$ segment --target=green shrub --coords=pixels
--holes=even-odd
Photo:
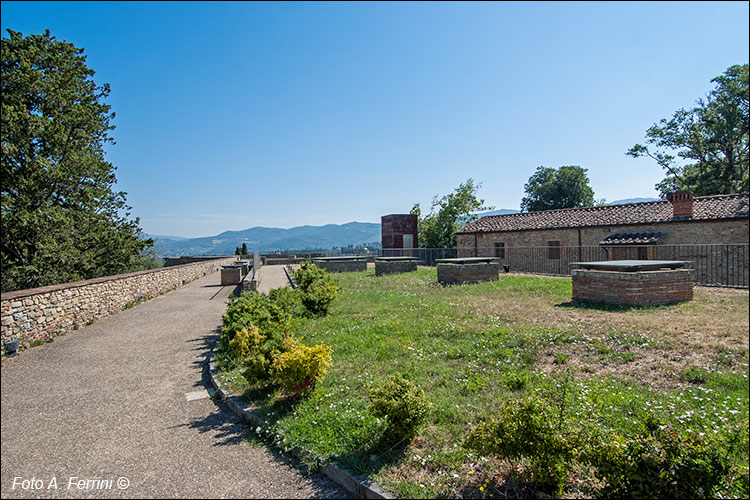
[[[232,369],[243,363],[243,356],[250,351],[250,345],[244,352],[237,348],[243,344],[239,341],[235,341],[233,349],[230,345],[238,332],[255,327],[263,338],[263,344],[253,352],[254,357],[262,352],[265,358],[270,362],[273,358],[274,354],[282,351],[283,342],[291,330],[293,321],[292,315],[281,306],[271,301],[268,295],[256,292],[244,292],[239,297],[231,299],[226,312],[222,318],[223,325],[220,335],[216,358],[220,368],[227,370]]]
[[[305,346],[290,338],[284,343],[284,349],[273,362],[272,369],[273,379],[295,397],[300,396],[314,389],[315,384],[324,377],[331,362],[331,354],[332,350],[330,346],[318,345],[311,347]]]
[[[504,402],[495,415],[486,421],[475,426],[470,432],[464,444],[468,448],[476,451],[483,455],[497,455],[508,460],[528,459],[533,479],[542,485],[553,486],[558,494],[562,492],[567,473],[568,465],[574,457],[578,443],[562,429],[554,424],[558,419],[552,407],[543,399],[536,397],[529,397],[522,400]]]
[[[253,328],[246,330],[241,330],[234,338],[242,337],[243,332],[248,331],[247,337],[247,348],[241,359],[241,364],[243,368],[242,376],[250,383],[266,380],[270,378],[270,367],[273,360],[278,356],[279,352],[272,343],[267,342],[267,338],[259,333],[258,328]]]
[[[371,403],[370,411],[375,417],[388,419],[386,431],[388,437],[396,441],[410,441],[418,432],[419,428],[425,421],[430,404],[425,397],[424,391],[413,382],[400,374],[388,378],[384,385],[371,390],[369,396]]]
[[[324,316],[327,314],[331,304],[338,294],[339,290],[338,286],[331,281],[318,280],[313,282],[303,294],[302,299],[302,303],[309,313],[313,316]]]
[[[330,277],[329,273],[319,267],[310,261],[303,261],[300,266],[293,274],[294,281],[298,288],[304,291],[315,281],[324,280]]]
[[[250,326],[242,329],[235,334],[228,343],[228,351],[233,358],[241,359],[247,354],[250,348],[251,339],[259,335],[257,327],[250,325]]]
[[[339,288],[335,282],[334,278],[324,270],[309,262],[303,262],[300,267],[294,274],[294,279],[301,293],[301,301],[310,316],[323,316],[327,314],[331,303],[337,296],[339,292]]]
[[[588,453],[588,461],[597,468],[598,476],[606,482],[606,486],[599,492],[602,498],[708,498],[716,496],[716,491],[729,470],[728,464],[715,447],[707,446],[697,437],[682,435],[670,426],[665,425],[635,437],[615,435],[593,446]]]
[[[300,317],[305,315],[305,310],[302,301],[301,291],[297,289],[293,289],[288,287],[281,287],[283,288],[272,289],[268,295],[271,303],[278,307],[279,313],[294,317]]]

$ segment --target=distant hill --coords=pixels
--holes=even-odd
[[[163,240],[180,241],[188,239],[188,238],[177,236],[160,235],[144,234],[145,239],[146,238],[150,238]]]
[[[238,231],[227,231],[214,236],[179,239],[155,236],[157,253],[162,256],[197,255],[233,255],[236,248],[246,242],[249,252],[258,251],[263,253],[294,249],[331,248],[381,241],[381,224],[352,222],[340,225],[332,224],[321,226],[301,226],[288,229],[259,227]]]
[[[659,198],[627,198],[629,199],[615,200],[617,201],[608,202],[609,205],[627,204],[632,203],[648,202],[655,201],[660,201]]]
[[[488,211],[484,212],[480,212],[476,214],[480,217],[495,215],[505,215],[515,213],[519,213],[520,211],[521,210],[505,209],[498,209],[496,210]]]

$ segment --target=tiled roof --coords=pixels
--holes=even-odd
[[[599,244],[602,245],[621,245],[644,244],[655,244],[664,237],[665,233],[659,232],[650,232],[646,233],[618,233],[612,234],[603,239]]]
[[[485,216],[465,227],[457,233],[472,233],[585,227],[594,226],[608,226],[670,222],[675,221],[671,201],[659,201],[592,207],[563,209],[490,216]],[[748,218],[748,194],[736,194],[700,197],[696,197],[693,201],[693,221]]]

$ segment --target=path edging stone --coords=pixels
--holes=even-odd
[[[355,475],[330,462],[323,464],[320,468],[321,473],[347,490],[363,499],[385,499],[390,500],[395,498],[394,494],[389,492],[373,481],[359,479]],[[216,391],[216,395],[236,414],[246,423],[252,426],[260,426],[266,421],[257,411],[251,408],[236,395],[229,394],[222,387],[216,377],[216,368],[213,350],[209,355],[209,362],[208,366],[211,384]],[[312,453],[300,447],[296,447],[289,452],[300,459],[312,457]]]

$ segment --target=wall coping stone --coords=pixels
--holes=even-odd
[[[694,276],[695,271],[692,269],[681,269],[665,270],[663,269],[651,271],[625,272],[621,271],[607,271],[578,269],[573,269],[570,276],[582,276],[598,278],[641,281],[657,275],[661,276],[678,274]]]

